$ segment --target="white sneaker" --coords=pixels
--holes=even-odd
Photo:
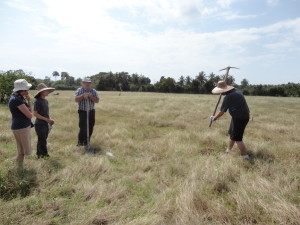
[[[113,153],[110,152],[106,152],[106,155],[111,157],[115,157]]]
[[[227,148],[225,152],[226,153],[230,153],[231,151],[232,150]]]

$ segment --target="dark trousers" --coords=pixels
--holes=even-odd
[[[78,145],[87,145],[87,111],[79,110],[78,109],[79,119],[79,128],[78,141]],[[90,112],[89,110],[89,140],[92,135],[94,126],[95,124],[95,110],[91,110]]]
[[[38,137],[37,146],[37,155],[40,156],[48,156],[47,145],[47,139],[49,131],[49,129],[48,124],[35,124],[35,130]]]

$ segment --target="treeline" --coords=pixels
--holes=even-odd
[[[93,82],[94,88],[100,91],[127,91],[152,92],[175,93],[205,94],[210,94],[212,90],[216,85],[216,83],[224,78],[222,75],[217,75],[211,72],[208,76],[202,71],[193,78],[190,76],[180,76],[177,82],[174,78],[162,76],[159,81],[158,81],[151,85],[151,80],[143,75],[134,74],[130,75],[129,73],[125,72],[114,73],[110,72],[101,72],[95,75],[90,76]],[[245,95],[260,96],[280,96],[285,97],[287,96],[300,97],[300,83],[292,83],[277,85],[251,85],[247,79],[243,79],[240,84],[236,84],[233,76],[227,76],[227,84],[234,86],[242,91]]]
[[[239,88],[243,91],[244,95],[261,96],[272,96],[291,97],[300,97],[300,83],[291,83],[289,82],[288,84],[272,85],[249,85],[246,87],[244,87],[240,85],[234,85]]]
[[[54,76],[55,80],[55,81],[51,80],[51,78],[47,76],[43,79],[34,78],[30,73],[27,73],[20,69],[21,70],[18,70],[0,71],[0,103],[7,103],[12,93],[12,91],[14,87],[14,81],[18,79],[26,79],[29,83],[33,84],[32,85],[31,89],[34,90],[39,83],[44,83],[48,86],[54,87],[58,90],[75,90],[82,85],[81,84],[82,79],[80,78],[76,79],[68,74],[67,72],[61,72],[60,74],[56,71],[54,71],[52,75]],[[57,80],[58,75],[59,79]]]
[[[101,72],[98,74],[91,76],[94,86],[97,90],[104,91],[126,91],[153,92],[176,93],[182,93],[205,94],[209,94],[214,87],[218,80],[222,79],[222,77],[218,75],[212,73],[207,77],[204,72],[200,72],[194,79],[190,76],[181,76],[177,82],[174,78],[162,76],[159,81],[152,84],[150,79],[142,75],[134,74],[130,75],[129,73],[125,72],[114,73],[110,72]],[[227,79],[229,84],[234,83],[234,78],[230,75]]]
[[[36,80],[40,83],[42,82],[49,86],[56,88],[58,90],[75,90],[80,86],[81,86],[82,79],[80,78],[78,78],[76,79],[67,72],[62,72],[60,73],[56,71],[55,70],[52,74],[55,80],[53,81],[52,82],[51,77],[47,76],[43,80],[39,79]],[[58,80],[57,78],[58,76]]]
[[[223,75],[217,75],[211,72],[208,76],[203,71],[198,73],[195,77],[187,76],[182,76],[176,81],[174,78],[161,76],[160,80],[152,84],[151,81],[148,77],[134,73],[130,75],[128,72],[119,72],[115,73],[111,72],[102,72],[90,76],[93,82],[93,87],[99,91],[121,91],[144,92],[180,93],[201,94],[210,94],[218,81],[223,79]],[[11,70],[7,71],[0,71],[0,103],[6,103],[8,100],[13,88],[13,82],[17,79],[25,78],[33,85],[32,89],[35,89],[36,85],[42,82],[49,86],[56,88],[58,90],[74,90],[81,86],[82,79],[78,78],[76,79],[67,72],[63,72],[59,73],[55,70],[52,74],[54,80],[51,79],[51,76],[47,76],[43,79],[34,78],[31,74],[27,74],[22,70]],[[277,85],[251,85],[248,80],[243,79],[240,84],[236,84],[233,76],[229,76],[227,79],[227,84],[232,85],[240,89],[245,95],[262,96],[287,96],[300,97],[300,83],[292,83]]]

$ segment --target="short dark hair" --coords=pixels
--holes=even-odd
[[[40,98],[41,92],[37,94],[34,98],[36,99]]]
[[[16,92],[19,96],[21,92],[25,90],[19,90]]]

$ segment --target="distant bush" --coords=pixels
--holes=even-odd
[[[0,103],[4,104],[8,102],[13,90],[14,86],[14,81],[18,79],[26,79],[27,81],[33,85],[31,89],[35,89],[35,88],[37,84],[35,78],[26,74],[23,70],[14,70],[16,71],[11,70],[10,71],[4,72],[0,72]]]
[[[71,76],[67,77],[67,78],[63,80],[59,80],[54,82],[49,81],[49,86],[56,88],[58,90],[75,90],[80,86],[81,86],[79,81],[79,83],[75,81],[75,79]]]
[[[287,83],[289,84],[271,85],[261,85],[263,84],[255,85],[249,85],[245,87],[241,85],[237,85],[237,88],[241,89],[244,94],[244,95],[261,96],[268,96],[287,97],[300,97],[300,84],[298,83]]]
[[[57,89],[55,90],[75,90],[79,87],[75,86],[71,86],[61,85],[56,85],[58,86],[52,86]]]
[[[246,90],[242,90],[242,93],[245,95],[249,95],[250,93],[247,89]]]

